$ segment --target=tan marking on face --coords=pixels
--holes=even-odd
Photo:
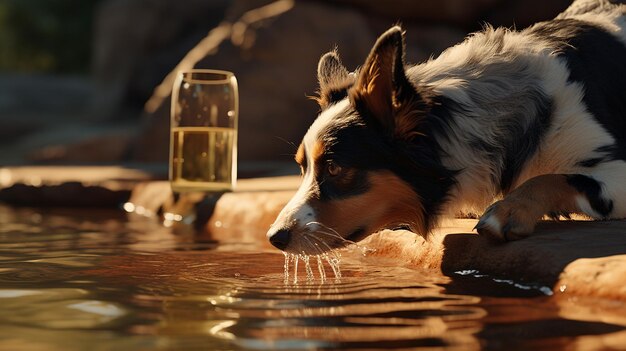
[[[321,159],[325,151],[325,146],[323,142],[318,140],[314,143],[312,148],[310,152],[311,156],[311,159],[315,162],[316,162]]]
[[[411,187],[391,172],[387,171],[373,171],[368,176],[370,188],[366,193],[339,200],[332,200],[313,204],[317,211],[319,221],[326,226],[335,229],[342,237],[346,237],[362,227],[368,235],[389,225],[408,224],[425,236],[427,229],[420,200]]]
[[[304,145],[302,144],[300,144],[297,151],[295,155],[295,161],[301,166],[305,165],[306,160],[305,159],[305,154]]]

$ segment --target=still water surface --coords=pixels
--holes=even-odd
[[[619,302],[559,298],[547,295],[546,288],[482,276],[473,272],[462,272],[450,278],[434,272],[398,267],[396,263],[352,252],[343,253],[340,280],[335,279],[329,266],[325,265],[326,281],[307,281],[305,269],[301,269],[298,283],[284,281],[284,255],[261,245],[262,236],[257,243],[215,242],[209,237],[198,237],[188,227],[167,228],[150,218],[128,217],[120,212],[11,209],[0,207],[0,350],[152,350],[325,349],[576,350],[626,349],[626,308]]]

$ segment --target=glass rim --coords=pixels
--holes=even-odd
[[[223,84],[230,83],[235,76],[233,72],[224,70],[210,69],[191,69],[179,71],[180,79],[185,82],[191,83],[210,84]],[[216,79],[198,77],[194,77],[193,74],[198,74],[217,75]]]

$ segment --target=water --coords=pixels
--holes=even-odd
[[[229,128],[207,127],[173,127],[172,132],[171,180],[173,190],[177,192],[188,191],[226,190],[231,190],[236,172],[234,168],[235,140],[236,130]]]
[[[468,269],[448,278],[436,272],[402,268],[392,259],[380,259],[360,252],[342,251],[340,257],[327,257],[330,262],[340,259],[336,274],[325,257],[288,258],[264,245],[263,234],[254,242],[216,242],[209,236],[197,236],[188,227],[177,225],[167,228],[153,219],[113,212],[78,210],[35,211],[0,207],[0,350],[265,350],[334,349],[515,350],[589,350],[624,349],[626,342],[626,306],[616,301],[559,298],[546,295],[542,286],[515,282],[505,277],[494,278]]]

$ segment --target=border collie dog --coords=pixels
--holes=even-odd
[[[463,42],[446,50],[438,57],[417,65],[405,65],[403,30],[396,25],[380,36],[360,69],[352,74],[341,63],[337,52],[329,52],[320,59],[318,67],[320,113],[304,137],[295,157],[302,170],[302,184],[271,227],[267,235],[273,245],[286,252],[316,254],[359,240],[381,229],[407,228],[425,237],[443,215],[482,214],[476,228],[479,234],[498,241],[518,240],[532,234],[538,220],[545,216],[556,217],[576,213],[599,219],[626,218],[626,5],[614,4],[607,0],[578,0],[553,20],[539,23],[521,31],[490,27],[471,35]]]

